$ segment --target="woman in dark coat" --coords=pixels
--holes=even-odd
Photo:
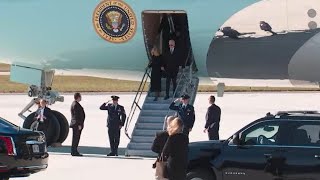
[[[152,59],[148,66],[150,69],[150,67],[152,68],[151,75],[151,86],[150,90],[155,93],[155,97],[154,101],[157,101],[161,91],[161,70],[164,69],[163,66],[162,57],[159,52],[159,50],[155,47],[151,50]]]
[[[169,136],[168,132],[166,131],[162,131],[157,133],[152,145],[151,150],[156,153],[158,153],[158,156],[157,161],[160,158],[162,151]],[[167,116],[166,122],[167,126],[169,125],[171,121],[175,119],[175,117],[173,116],[169,116],[168,118]]]
[[[188,147],[189,141],[188,136],[182,133],[183,125],[182,119],[176,118],[174,120],[170,122],[168,132],[169,135],[168,140],[165,145],[163,150],[163,154],[164,156],[167,160],[167,175],[169,180],[185,180],[186,178],[186,174],[188,162]]]

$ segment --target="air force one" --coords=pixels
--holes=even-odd
[[[181,54],[181,65],[187,65],[199,77],[210,77],[217,83],[229,85],[246,85],[253,86],[261,83],[270,86],[319,84],[320,80],[320,28],[320,4],[318,0],[173,0],[101,0],[80,1],[76,0],[28,0],[1,0],[0,5],[0,61],[11,63],[11,80],[31,85],[29,95],[35,97],[46,96],[50,90],[53,74],[52,69],[61,69],[71,71],[80,72],[84,75],[94,76],[98,73],[105,73],[105,77],[112,77],[120,72],[126,78],[135,74],[142,74],[151,57],[150,50],[153,46],[158,46],[163,54],[168,50],[168,40],[172,37],[176,40],[177,48]],[[49,98],[52,104],[55,100],[59,100],[59,95],[52,92]],[[24,112],[32,106],[34,102],[25,107]]]

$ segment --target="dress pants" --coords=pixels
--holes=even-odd
[[[118,154],[118,148],[120,140],[120,130],[119,126],[117,127],[110,127],[108,128],[108,132],[110,144],[110,148],[112,153],[117,154]]]
[[[209,140],[219,140],[219,127],[212,127],[214,128],[210,128],[208,131],[208,134]]]
[[[72,127],[73,132],[72,141],[71,153],[78,153],[78,148],[77,150],[79,143],[81,134],[82,130],[83,129],[79,130],[78,126],[74,126],[76,127]]]
[[[169,96],[169,93],[171,81],[172,81],[173,87],[173,94],[177,86],[177,81],[176,83],[177,79],[177,73],[168,73],[166,79],[166,96]]]

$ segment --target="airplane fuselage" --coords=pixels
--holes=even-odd
[[[275,0],[271,1],[245,0],[174,0],[149,0],[145,1],[127,0],[123,1],[132,10],[131,15],[135,18],[136,24],[133,28],[129,37],[114,43],[106,40],[99,33],[95,24],[95,11],[101,1],[97,0],[79,2],[75,0],[64,1],[60,0],[53,1],[44,0],[40,1],[0,1],[0,11],[1,29],[0,36],[0,60],[15,63],[25,63],[45,66],[56,69],[65,69],[121,70],[142,72],[148,63],[148,55],[146,51],[142,14],[147,10],[152,11],[183,11],[187,14],[190,40],[199,75],[218,78],[243,79],[286,79],[309,80],[315,82],[320,81],[318,74],[309,75],[303,70],[306,63],[300,63],[307,56],[300,50],[312,40],[312,48],[316,50],[308,53],[308,58],[313,60],[307,61],[308,67],[317,68],[320,64],[314,60],[318,52],[316,47],[320,47],[317,26],[308,27],[308,21],[316,22],[320,24],[319,15],[313,18],[307,16],[308,9],[320,10],[320,6],[316,0],[306,3],[306,6],[297,6],[293,7],[283,6],[284,1],[279,2]],[[217,38],[216,33],[221,26],[232,26],[242,33],[259,30],[259,20],[266,20],[274,24],[273,29],[277,32],[286,32],[275,36],[264,35],[254,36],[243,35],[236,39],[221,36]],[[120,31],[120,27],[110,22],[110,27],[114,31]],[[273,6],[280,10],[274,17],[270,11]],[[254,18],[247,16],[258,10],[259,12]],[[300,14],[306,18],[299,19]],[[283,23],[286,19],[287,25]],[[290,1],[290,5],[295,3]],[[292,32],[296,30],[300,32]]]

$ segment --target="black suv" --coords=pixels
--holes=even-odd
[[[313,111],[288,111],[286,112],[280,112],[275,115],[268,113],[266,116],[251,123],[240,130],[227,140],[219,141],[208,141],[191,143],[189,151],[189,164],[187,178],[189,180],[273,180],[277,179],[290,180],[320,180],[320,113]]]
[[[26,129],[21,128],[7,121],[0,117],[0,180],[6,180],[12,177],[25,177],[38,172],[46,169],[48,165],[48,155],[46,145],[45,136],[43,132],[33,131]]]

